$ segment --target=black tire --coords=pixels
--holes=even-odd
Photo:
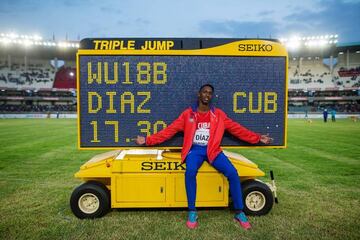
[[[71,209],[75,216],[81,219],[88,218],[92,219],[93,218],[99,218],[105,215],[109,211],[110,207],[110,197],[109,190],[101,183],[93,181],[89,181],[77,187],[73,192],[70,199],[70,205]]]
[[[242,183],[242,187],[244,203],[244,212],[248,215],[257,216],[266,215],[272,208],[274,201],[273,195],[270,188],[266,184],[256,180],[248,180]],[[248,202],[247,200],[248,197]]]

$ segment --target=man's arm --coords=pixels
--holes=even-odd
[[[177,119],[172,122],[169,126],[157,133],[147,137],[137,136],[137,138],[135,141],[137,144],[142,145],[144,144],[149,146],[159,144],[169,139],[174,136],[177,132],[182,131],[184,128],[184,111]]]
[[[233,135],[242,140],[248,142],[252,144],[258,143],[259,141],[265,144],[269,144],[271,143],[273,139],[268,136],[270,135],[262,135],[255,133],[236,122],[231,119],[225,114],[225,118],[224,122],[225,126],[225,129]]]

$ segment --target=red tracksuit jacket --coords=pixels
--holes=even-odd
[[[260,142],[260,135],[253,132],[247,129],[231,119],[221,110],[217,108],[211,108],[210,121],[210,135],[207,148],[207,154],[209,162],[212,163],[220,152],[222,151],[220,147],[224,132],[226,130],[238,138],[247,142],[254,144]],[[147,146],[159,144],[169,139],[180,131],[184,132],[183,146],[181,154],[182,162],[184,162],[188,153],[190,150],[193,143],[193,140],[196,129],[197,116],[196,112],[196,108],[189,108],[182,112],[180,116],[166,128],[157,133],[147,137],[145,142]]]

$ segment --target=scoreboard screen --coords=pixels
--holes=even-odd
[[[77,57],[78,97],[78,111],[79,149],[103,148],[126,149],[140,147],[133,142],[137,135],[148,136],[165,128],[175,120],[186,108],[196,105],[200,86],[208,83],[214,86],[215,90],[212,101],[212,105],[223,110],[227,116],[250,130],[262,134],[268,134],[274,139],[270,147],[286,147],[287,81],[287,53],[279,43],[270,41],[258,40],[236,40],[208,47],[197,49],[179,49],[179,42],[166,40],[160,41],[144,41],[128,40],[121,43],[115,44],[116,40],[86,40],[89,45],[93,44],[91,48],[79,50]],[[253,145],[247,143],[234,137],[229,133],[225,133],[222,143],[222,147],[242,147],[265,146],[261,143]],[[151,148],[181,148],[184,135],[180,131],[172,139]]]

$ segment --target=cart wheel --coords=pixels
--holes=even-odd
[[[243,195],[245,205],[244,208],[244,212],[248,215],[259,216],[267,214],[272,208],[274,201],[272,193],[269,187],[265,184],[259,181],[255,180],[249,180],[242,183]]]
[[[103,216],[109,211],[110,207],[110,195],[108,189],[101,183],[93,181],[89,181],[77,187],[73,192],[70,199],[70,205],[71,209],[75,216],[81,219],[88,218],[98,218]]]

